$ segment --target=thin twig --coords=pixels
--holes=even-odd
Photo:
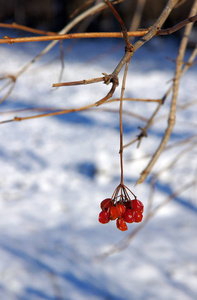
[[[98,106],[102,104],[112,97],[116,89],[116,88],[119,84],[119,82],[118,77],[112,77],[114,78],[110,79],[110,82],[112,82],[112,86],[110,90],[107,95],[98,101],[96,103],[97,107]],[[107,85],[107,82],[106,83]]]
[[[179,30],[187,25],[187,24],[195,22],[197,19],[197,15],[193,15],[195,16],[192,16],[182,21],[170,28],[162,29],[157,32],[156,35],[169,35]]]
[[[58,34],[57,33],[49,31],[40,30],[29,27],[22,25],[18,24],[14,22],[15,23],[10,24],[2,23],[0,23],[0,27],[4,28],[15,29],[23,31],[30,32],[36,34],[45,35],[49,35],[53,36]]]
[[[65,65],[64,62],[64,55],[63,42],[61,41],[59,42],[60,50],[60,54],[61,68],[59,76],[59,78],[58,82],[61,82],[64,70]]]
[[[19,43],[36,42],[57,41],[62,40],[79,39],[100,38],[122,38],[124,37],[122,32],[86,32],[82,33],[77,33],[61,34],[57,34],[52,36],[48,36],[44,35],[44,36],[24,37],[20,37],[15,38],[7,36],[4,37],[4,39],[0,39],[0,44],[10,44]],[[128,36],[131,37],[133,36],[136,37],[144,36],[150,30],[138,30],[140,31],[128,32]]]
[[[137,98],[133,98],[127,97],[122,99],[125,101],[132,101],[139,102],[154,103],[160,103],[160,104],[162,103],[162,99],[153,99]],[[114,98],[110,100],[109,99],[108,103],[111,102],[120,100],[120,98]]]
[[[191,136],[190,137],[176,142],[169,145],[165,147],[164,152],[170,150],[174,148],[176,148],[191,142],[194,140],[197,138],[197,134],[195,134]],[[148,158],[154,155],[152,154],[154,153],[149,153],[147,154],[142,156],[138,158],[129,159],[128,161],[139,160],[147,159]],[[196,142],[194,141],[194,145]]]
[[[129,49],[131,46],[128,36],[126,27],[123,21],[120,16],[111,3],[112,2],[110,2],[107,0],[105,0],[105,2],[111,10],[116,18],[120,25],[124,40],[125,40],[126,47]]]
[[[96,103],[94,103],[89,105],[77,108],[72,108],[68,109],[68,108],[63,109],[53,108],[52,107],[34,108],[23,109],[8,111],[2,111],[1,110],[0,115],[18,113],[18,112],[33,111],[40,112],[47,111],[47,113],[26,117],[21,117],[17,116],[12,119],[1,121],[0,120],[0,124],[2,124],[10,122],[21,121],[38,118],[45,117],[55,116],[58,115],[71,113],[80,111],[87,110],[87,111],[97,106]],[[127,111],[129,110],[124,111],[123,109],[123,113],[131,116],[140,120],[144,122],[147,122],[147,118],[144,117],[138,114],[131,112]],[[119,113],[119,110],[111,109],[107,108],[103,108],[103,105],[102,108],[98,108],[94,111],[106,111],[115,113]],[[119,98],[111,100],[108,100],[104,103],[106,104],[117,101],[119,102],[120,100]],[[123,97],[123,101],[125,100]]]
[[[104,81],[104,82],[108,80],[108,77],[106,76],[102,77],[100,77],[84,80],[69,82],[59,83],[55,83],[51,86],[54,87],[68,86],[83,85],[95,83],[99,83],[98,82]]]
[[[137,30],[137,28],[139,28],[142,17],[143,12],[146,2],[146,0],[138,0],[137,3],[136,7],[131,23],[129,30],[130,31]]]
[[[12,38],[14,37],[5,36],[4,39],[0,39],[0,44],[7,44],[22,43],[31,42],[52,41],[56,41],[70,39],[104,38],[124,38],[124,33],[122,32],[97,32],[77,33],[63,34],[61,30],[60,33],[47,32],[46,31],[44,36],[28,37]],[[196,21],[197,19],[197,15],[188,18],[184,20],[170,28],[164,29],[156,29],[154,33],[154,35],[169,35],[179,30],[183,27],[187,25],[188,23],[192,23]],[[129,37],[142,37],[149,33],[152,29],[151,30],[147,29],[141,29],[143,30],[131,31],[127,31],[128,38]],[[38,30],[32,29],[31,30],[31,31],[37,33],[41,33],[42,31],[35,32]],[[5,26],[4,27],[9,27],[10,24],[4,24]],[[30,28],[29,30],[26,31],[30,31]],[[20,26],[22,25],[17,25]]]
[[[8,120],[0,121],[0,124],[9,123],[7,122],[21,121],[33,119],[49,116],[54,116],[59,115],[66,114],[74,112],[82,111],[95,106],[95,104],[91,104],[79,108],[69,109],[62,110],[54,112],[46,113],[38,115],[23,117],[17,117],[17,116],[12,119]]]
[[[186,62],[184,67],[183,67],[181,72],[181,76],[183,76],[190,67],[192,67],[194,60],[197,55],[197,44],[193,51],[187,62]],[[162,98],[163,102],[163,104],[173,89],[173,84],[172,84]]]
[[[80,11],[85,10],[85,8],[94,2],[94,0],[90,0],[88,1],[88,0],[84,2],[86,3],[83,3],[75,9],[75,11],[68,17],[71,19],[73,19]]]
[[[5,89],[10,85],[10,87],[7,92],[0,100],[0,104],[10,95],[15,86],[16,81],[16,77],[11,75],[7,75],[1,78],[0,79],[0,80],[5,79],[10,79],[4,84],[5,85],[1,87],[0,92],[1,92]]]

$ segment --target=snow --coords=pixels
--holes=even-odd
[[[160,210],[134,238],[124,250],[104,256],[115,247],[123,245],[127,238],[138,225],[129,224],[129,232],[120,232],[113,222],[103,225],[98,223],[99,205],[104,198],[111,196],[120,180],[119,157],[119,121],[117,113],[108,112],[96,110],[12,123],[1,124],[0,134],[0,299],[13,300],[108,300],[157,300],[192,300],[196,298],[197,290],[197,237],[196,233],[197,219],[196,188],[191,187]],[[1,105],[1,111],[37,107],[77,107],[97,101],[110,89],[101,83],[95,85],[52,89],[52,84],[58,81],[60,67],[58,47],[56,47],[21,76],[9,98]],[[170,85],[174,70],[174,64],[166,59],[166,55],[174,59],[178,50],[178,43],[166,38],[162,38],[149,43],[134,55],[128,75],[126,94],[130,97],[160,98]],[[78,80],[101,76],[102,72],[111,73],[123,53],[121,41],[93,41],[79,41],[65,57],[65,69],[62,81]],[[158,146],[166,126],[170,102],[169,97],[158,116],[158,121],[150,128],[148,138],[144,139],[139,149],[134,145],[125,149],[124,161],[125,183],[144,203],[146,213],[150,191],[150,178],[143,184],[134,186],[154,149]],[[177,164],[163,173],[156,185],[153,206],[159,205],[174,191],[196,177],[196,151],[194,138],[193,144]],[[42,50],[45,44],[34,44],[8,45],[1,46],[0,51],[2,59],[0,63],[1,74],[16,72]],[[175,128],[169,143],[169,145],[195,134],[196,130],[196,105],[184,110],[179,111]],[[192,101],[196,93],[196,65],[185,75],[180,88],[179,105]],[[143,126],[145,122],[124,114],[124,142],[128,143],[139,133],[138,126]],[[154,174],[174,160],[187,145],[182,145],[165,151],[154,168]],[[124,108],[148,118],[156,106],[153,104],[135,103],[124,103]],[[10,119],[15,116],[32,115],[31,111],[12,114],[0,114],[0,120]],[[104,107],[118,109],[118,102]],[[115,49],[110,57],[107,49]],[[119,96],[120,86],[114,95]]]

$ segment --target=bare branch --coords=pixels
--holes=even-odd
[[[142,183],[146,178],[150,172],[156,162],[164,149],[169,139],[175,124],[176,107],[177,99],[178,95],[179,83],[181,76],[181,72],[183,64],[183,59],[186,49],[189,36],[189,34],[191,31],[193,23],[191,23],[186,26],[184,34],[180,44],[179,51],[178,56],[177,54],[176,65],[175,76],[173,84],[173,93],[170,112],[168,120],[168,126],[166,129],[165,133],[161,142],[159,146],[148,165],[143,171],[137,183],[138,184]],[[191,10],[190,14],[194,14],[194,11],[196,14],[197,8],[197,0],[195,0],[195,1]]]

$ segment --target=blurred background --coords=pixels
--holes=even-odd
[[[75,0],[70,1],[64,0],[18,0],[0,0],[0,21],[8,23],[14,22],[39,29],[46,30],[59,31],[73,18],[78,14],[84,11],[96,3],[103,2],[96,0],[91,0],[87,1]],[[162,9],[167,2],[167,0],[162,0],[158,1],[152,0],[143,1],[133,0],[131,1],[124,1],[116,5],[116,7],[121,15],[128,29],[129,28],[133,17],[137,7],[137,3],[143,7],[143,11],[141,27],[147,27],[151,25],[162,10]],[[102,11],[92,18],[92,16],[85,20],[87,25],[86,31],[113,31],[120,28],[117,22],[109,9]],[[185,1],[183,0],[177,8],[173,10],[165,25],[166,26],[171,26],[184,19],[187,18],[191,5],[194,1],[190,0]]]

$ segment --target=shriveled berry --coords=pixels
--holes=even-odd
[[[143,212],[144,208],[144,206],[142,202],[139,200],[135,199],[131,201],[132,203],[132,208],[133,210]]]
[[[105,224],[109,222],[110,220],[107,212],[103,210],[103,211],[100,212],[99,217],[99,222],[103,224]]]
[[[118,213],[119,217],[121,217],[126,210],[126,208],[122,203],[118,203],[116,206]]]
[[[109,216],[111,220],[113,220],[117,219],[119,215],[117,210],[116,206],[111,206],[109,209]]]
[[[118,229],[122,231],[126,231],[128,228],[126,222],[122,219],[124,218],[118,218],[116,222],[116,225]]]
[[[123,215],[122,216],[123,220],[128,223],[133,223],[135,221],[134,216],[134,212],[135,214],[134,210],[130,209],[127,209]]]
[[[138,211],[135,211],[134,218],[136,223],[138,223],[142,221],[143,217],[143,216],[142,212]]]
[[[107,210],[111,205],[112,207],[112,202],[110,198],[108,198],[104,199],[101,203],[100,206],[102,210]]]
[[[126,200],[128,201],[124,202],[124,204],[126,208],[127,209],[131,209],[132,208],[132,204],[131,200]]]

